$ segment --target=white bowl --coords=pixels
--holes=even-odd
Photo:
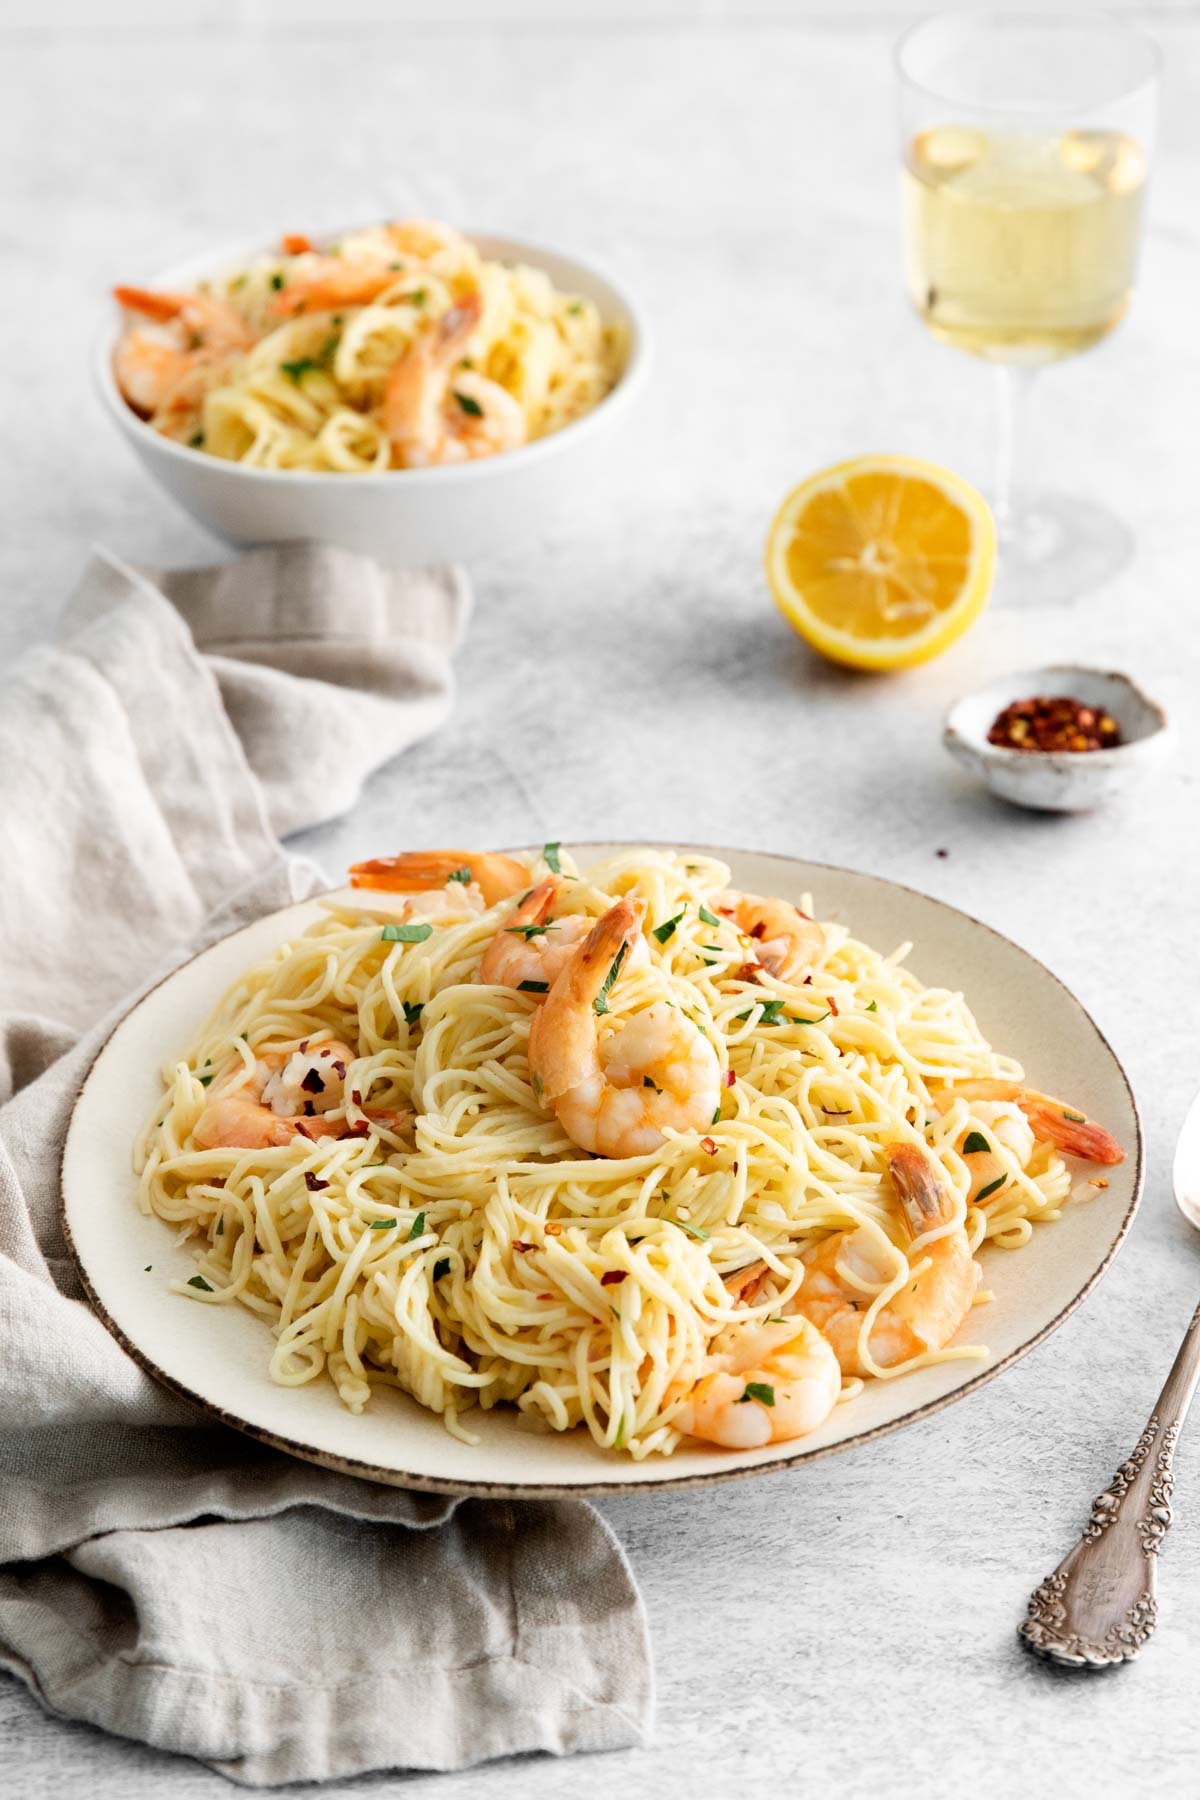
[[[943,744],[962,766],[981,777],[994,792],[1014,804],[1041,811],[1072,812],[1088,811],[1126,792],[1159,757],[1169,742],[1167,715],[1129,677],[1119,672],[1069,665],[1055,665],[1006,675],[958,701],[946,715]],[[1034,696],[1067,695],[1109,713],[1121,729],[1122,743],[1111,748],[1087,752],[1024,752],[988,743],[987,734],[996,717],[1009,703]]]
[[[598,270],[552,250],[501,237],[469,233],[486,258],[526,262],[545,271],[558,288],[591,298],[605,319],[623,328],[627,346],[625,368],[616,386],[594,410],[556,433],[495,457],[447,467],[359,474],[253,469],[176,443],[152,429],[129,408],[116,386],[111,360],[123,326],[118,308],[97,336],[93,370],[108,413],[152,477],[203,526],[236,546],[310,538],[414,564],[473,558],[535,532],[603,478],[614,428],[623,423],[647,375],[651,353],[646,323],[628,296]],[[161,271],[148,285],[166,290],[191,287],[199,279],[246,263],[269,248],[258,242],[211,253]]]

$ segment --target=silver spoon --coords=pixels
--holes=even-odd
[[[1019,1634],[1026,1646],[1039,1655],[1065,1666],[1102,1668],[1135,1658],[1153,1633],[1157,1616],[1155,1588],[1157,1554],[1172,1519],[1173,1453],[1200,1375],[1200,1307],[1193,1318],[1149,1420],[1132,1453],[1094,1503],[1081,1539],[1031,1596]],[[1175,1201],[1191,1225],[1200,1230],[1200,1094],[1187,1114],[1175,1152],[1172,1177]]]

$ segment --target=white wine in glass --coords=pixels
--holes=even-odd
[[[1027,495],[1028,457],[1017,433],[1026,423],[1033,372],[1050,363],[1088,350],[1111,332],[1127,311],[1136,274],[1157,76],[1157,52],[1140,33],[1110,18],[1075,14],[944,14],[913,29],[899,45],[905,259],[909,294],[920,319],[940,341],[1000,366],[1000,448],[994,503],[1001,534],[1001,597],[1013,603],[1069,597],[1103,577],[1128,548],[1128,532],[1091,503]]]

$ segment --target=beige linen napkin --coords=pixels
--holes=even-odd
[[[644,1615],[620,1546],[585,1503],[460,1502],[367,1484],[295,1461],[220,1427],[155,1385],[104,1330],[85,1304],[58,1225],[58,1157],[77,1087],[100,1041],[136,991],[211,936],[323,885],[314,867],[284,853],[276,835],[348,807],[371,768],[435,726],[450,707],[450,657],[464,625],[469,596],[454,574],[392,575],[349,553],[306,546],[264,551],[216,569],[149,577],[97,555],[67,613],[73,635],[28,657],[0,693],[0,1317],[0,1660],[52,1710],[205,1762],[247,1786],[322,1779],[389,1767],[454,1768],[517,1751],[603,1749],[642,1741],[653,1705]],[[294,753],[314,733],[340,745],[337,772]]]

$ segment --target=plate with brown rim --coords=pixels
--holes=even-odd
[[[195,1272],[191,1254],[160,1219],[143,1215],[137,1205],[131,1148],[161,1094],[160,1069],[192,1040],[224,990],[253,962],[275,951],[319,916],[317,898],[289,906],[233,933],[174,971],[123,1018],[97,1055],[78,1096],[63,1152],[62,1203],[65,1232],[93,1306],[127,1351],[160,1382],[226,1423],[297,1456],[368,1480],[447,1493],[518,1496],[628,1493],[718,1482],[797,1465],[880,1438],[976,1392],[1055,1331],[1098,1283],[1130,1228],[1142,1187],[1143,1141],[1136,1101],[1120,1061],[1082,1004],[1045,966],[994,929],[927,895],[876,876],[767,853],[695,845],[730,864],[735,885],[797,901],[811,893],[817,911],[885,952],[911,939],[908,965],[926,984],[962,989],[989,1041],[1019,1058],[1034,1086],[1065,1095],[1112,1131],[1128,1153],[1086,1203],[1071,1203],[1021,1251],[983,1250],[984,1282],[996,1298],[963,1329],[988,1347],[985,1361],[949,1361],[888,1381],[871,1382],[810,1437],[743,1454],[684,1441],[672,1455],[639,1461],[599,1448],[584,1430],[533,1435],[505,1407],[465,1416],[481,1441],[471,1446],[449,1435],[438,1418],[398,1391],[379,1387],[363,1415],[350,1414],[326,1379],[289,1389],[269,1380],[270,1327],[243,1307],[198,1306],[171,1292],[168,1283]],[[588,844],[569,847],[581,868],[614,854],[623,846]]]

